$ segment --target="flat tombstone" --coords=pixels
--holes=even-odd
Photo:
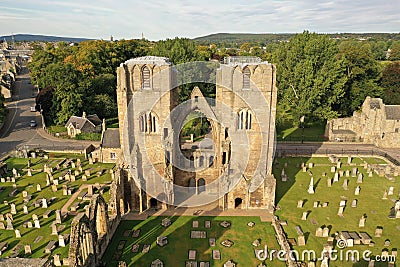
[[[210,220],[206,220],[205,223],[205,228],[207,229],[211,228],[211,221]]]
[[[304,246],[306,245],[305,236],[303,235],[299,235],[298,238],[297,242],[298,246]]]
[[[302,220],[305,220],[303,221],[307,220],[307,218],[308,212],[303,212],[302,216]]]
[[[303,207],[303,203],[304,201],[303,200],[299,200],[297,206],[297,208],[302,208]]]
[[[192,222],[192,228],[198,228],[199,226],[199,221],[196,220]]]
[[[318,228],[317,228],[315,236],[318,237],[322,237],[323,231],[324,230],[320,227]]]
[[[25,255],[29,255],[32,254],[31,245],[28,244],[24,246],[24,249]]]

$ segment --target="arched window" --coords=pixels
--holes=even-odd
[[[252,128],[252,112],[247,109],[243,109],[239,112],[238,117],[238,129],[244,129],[248,130]]]
[[[250,79],[251,73],[249,68],[247,67],[246,66],[243,70],[243,89],[250,89]]]
[[[142,74],[141,72],[142,78],[142,88],[145,89],[151,89],[150,76],[150,71],[148,67],[146,66],[145,65],[142,69]]]
[[[139,118],[139,128],[141,132],[152,133],[153,133],[157,132],[158,122],[157,117],[154,113],[150,112],[146,113],[143,113]]]

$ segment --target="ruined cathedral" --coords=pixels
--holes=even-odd
[[[212,100],[205,98],[198,87],[194,87],[189,100],[184,103],[178,103],[179,81],[179,70],[165,57],[146,56],[129,60],[121,64],[117,71],[117,91],[119,131],[104,136],[115,140],[119,139],[119,149],[110,151],[113,158],[119,167],[113,184],[115,193],[109,208],[118,210],[119,213],[134,211],[142,212],[148,208],[165,209],[175,206],[199,206],[206,204],[219,210],[234,209],[264,209],[268,212],[273,212],[276,181],[272,174],[272,166],[275,143],[275,122],[277,92],[275,66],[256,57],[228,57],[215,68],[216,97]],[[200,114],[210,122],[210,132],[204,140],[198,142],[182,141],[179,135],[186,118],[193,112]],[[108,150],[104,145],[101,158],[107,158]],[[110,144],[110,139],[102,141]]]

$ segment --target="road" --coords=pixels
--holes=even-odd
[[[29,108],[35,105],[35,96],[36,94],[34,86],[30,84],[30,80],[28,70],[24,68],[19,76],[17,76],[15,84],[12,102],[6,103],[8,112],[4,125],[0,131],[0,156],[16,149],[16,147],[20,147],[26,145],[31,148],[49,149],[56,150],[80,150],[92,143],[97,146],[98,142],[93,142],[73,140],[68,140],[56,138],[46,133],[42,128],[41,117],[39,112],[31,112]],[[30,127],[30,120],[35,120],[37,124],[37,127]]]

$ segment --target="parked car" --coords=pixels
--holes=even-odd
[[[36,127],[37,125],[36,121],[35,120],[31,120],[30,123],[30,127]]]

